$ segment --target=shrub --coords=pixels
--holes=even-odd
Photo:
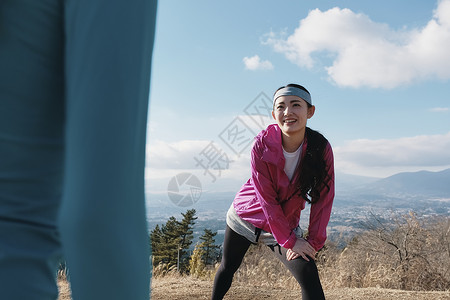
[[[378,287],[411,290],[450,290],[450,236],[449,232],[450,218],[419,218],[414,212],[406,215],[393,218],[392,222],[386,222],[375,216],[365,224],[368,230],[352,240],[344,250],[340,252],[330,247],[321,253],[318,259],[320,272],[324,282],[328,282],[337,287]],[[321,259],[325,255],[330,257],[326,260]]]

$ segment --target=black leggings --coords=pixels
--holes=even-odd
[[[217,300],[222,299],[229,289],[231,285],[234,274],[238,269],[251,243],[244,237],[235,232],[227,226],[225,236],[223,250],[223,256],[221,264],[215,276],[214,285],[211,300]],[[312,259],[308,262],[300,257],[291,261],[287,261],[286,256],[286,249],[276,245],[273,249],[276,256],[290,271],[301,286],[303,300],[316,300],[325,299],[318,272],[315,262]]]

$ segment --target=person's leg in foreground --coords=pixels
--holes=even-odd
[[[65,197],[60,219],[66,258],[69,263],[73,296],[77,299],[148,299],[150,272],[148,235],[145,214],[143,179],[146,119],[151,56],[154,32],[156,1],[18,0],[5,0],[0,3],[0,296],[6,299],[56,299],[58,295],[56,283],[56,269],[61,253],[57,219],[61,198]]]
[[[156,1],[141,0],[125,1],[97,0],[67,0],[65,10],[66,50],[65,55],[66,97],[66,154],[64,194],[60,217],[61,235],[65,257],[68,263],[73,297],[77,299],[148,299],[150,284],[149,237],[147,229],[144,194],[145,145],[152,48],[154,36]]]
[[[247,251],[251,244],[246,238],[233,231],[228,225],[226,228],[223,247],[223,255],[221,264],[215,276],[214,284],[212,294],[212,300],[219,300],[223,298],[231,286],[234,274],[238,269]]]
[[[64,149],[64,102],[63,53],[62,6],[60,0],[35,1],[31,0],[1,0],[0,5],[0,298],[9,300],[36,299],[56,299],[58,295],[56,283],[56,271],[58,262],[61,256],[61,249],[56,220],[62,192]]]

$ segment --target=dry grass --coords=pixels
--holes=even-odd
[[[203,280],[197,279],[187,276],[166,276],[153,279],[152,284],[152,300],[163,300],[167,299],[176,300],[205,300],[210,299],[212,284],[212,280]],[[384,300],[388,299],[397,300],[450,300],[450,292],[428,292],[406,291],[388,289],[372,288],[337,288],[333,289],[325,289],[326,300]],[[301,293],[298,286],[294,289],[276,286],[271,287],[267,286],[251,285],[245,282],[241,282],[236,279],[233,283],[231,288],[224,299],[229,300],[243,299],[247,300],[272,299],[283,299],[301,299]]]
[[[187,276],[166,276],[152,279],[152,300],[196,300],[209,299],[212,286],[212,280],[202,280]],[[384,300],[388,299],[397,300],[450,300],[450,292],[428,292],[406,291],[376,288],[337,288],[333,289],[325,289],[325,295],[328,300]],[[286,300],[297,299],[301,297],[298,288],[294,289],[275,287],[267,287],[255,286],[240,282],[236,279],[224,300],[246,299],[244,300],[275,299]],[[57,300],[71,300],[69,286],[66,280],[60,280],[58,284],[60,288],[60,296]]]
[[[61,278],[61,276],[58,280],[59,295],[58,300],[70,300],[72,299],[71,296],[70,286],[68,282],[65,278]]]
[[[403,290],[430,291],[445,291],[450,290],[450,218],[442,218],[420,219],[412,213],[395,220],[395,225],[387,226],[379,222],[376,218],[369,224],[372,228],[356,238],[343,250],[330,245],[318,255],[318,265],[323,283],[332,287],[354,287],[358,288],[375,287]]]
[[[339,249],[330,244],[317,256],[317,263],[321,279],[327,299],[353,299],[434,300],[450,300],[450,218],[435,220],[419,220],[414,213],[397,220],[395,226],[384,226],[380,223],[355,239],[344,249]],[[234,278],[233,284],[225,299],[289,299],[302,298],[298,284],[267,246],[251,246]],[[160,266],[154,269],[152,283],[152,300],[173,299],[194,300],[209,299],[212,287],[215,269],[205,270],[200,278],[192,276],[180,276],[175,270]],[[61,280],[59,284],[61,293],[59,300],[70,300],[70,290],[66,281]]]

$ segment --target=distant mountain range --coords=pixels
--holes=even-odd
[[[342,175],[340,183],[337,174],[336,191],[337,197],[341,196],[345,196],[369,198],[379,197],[386,198],[420,198],[424,200],[437,199],[450,199],[450,168],[442,171],[436,172],[424,171],[399,173],[389,177],[381,179],[372,178],[348,175]]]
[[[401,173],[370,183],[365,188],[370,191],[378,193],[387,194],[398,193],[418,195],[430,197],[439,197],[450,198],[450,168],[439,172],[419,171],[420,172]]]
[[[407,209],[423,211],[431,208],[440,214],[450,213],[450,169],[437,172],[424,171],[399,173],[383,179],[344,174],[340,173],[336,174],[336,195],[335,204],[336,210],[344,207],[353,209],[372,209],[376,208],[389,209]],[[148,201],[150,219],[160,218],[164,219],[171,215],[180,213],[192,208],[196,209],[199,215],[203,214],[205,218],[223,218],[237,191],[216,193],[205,191],[198,202],[190,207],[182,207],[176,206],[164,195],[150,195],[151,201]]]
[[[436,172],[424,171],[399,173],[389,177],[381,179],[345,175],[341,177],[342,185],[340,185],[337,178],[337,189],[335,202],[335,206],[337,211],[341,208],[353,208],[358,207],[358,211],[388,211],[386,210],[403,212],[412,210],[420,214],[429,215],[439,214],[440,215],[450,215],[450,168],[442,171]]]
[[[450,168],[442,171],[436,172],[424,171],[399,173],[383,179],[344,174],[336,174],[336,189],[341,192],[348,193],[365,193],[387,195],[409,194],[413,195],[431,197],[439,197],[450,198]]]

